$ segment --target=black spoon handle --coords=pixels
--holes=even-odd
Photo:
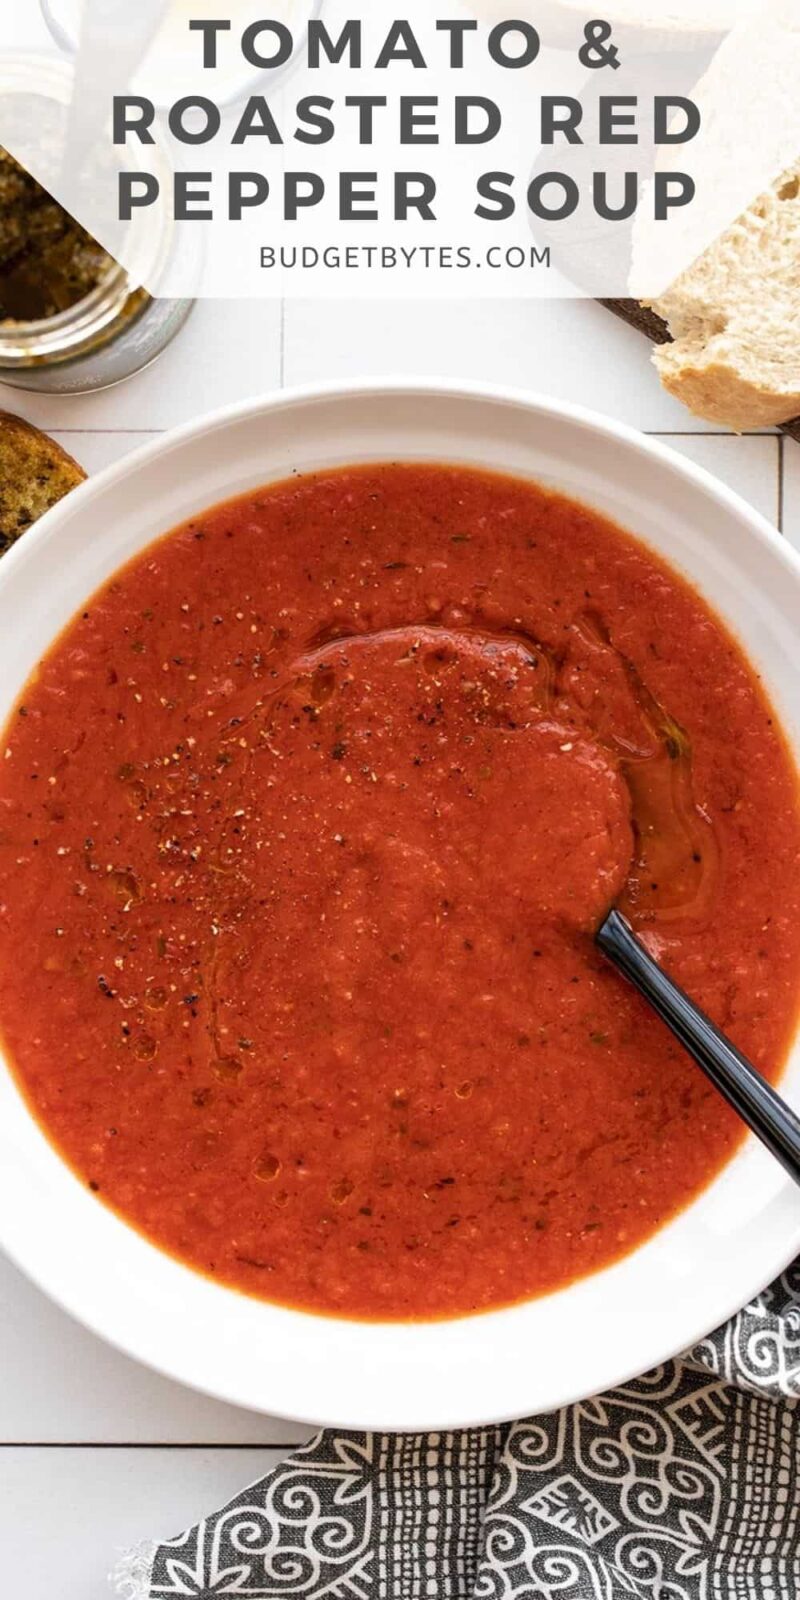
[[[615,967],[635,986],[734,1109],[783,1166],[796,1183],[800,1184],[800,1120],[775,1090],[676,983],[672,981],[652,957],[621,913],[612,909],[596,935],[596,944]]]

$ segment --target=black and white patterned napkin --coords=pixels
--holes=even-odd
[[[261,1600],[606,1600],[794,1600],[800,1592],[800,1260],[753,1303],[691,1351],[621,1388],[564,1409],[510,1425],[452,1433],[405,1435],[324,1432],[234,1499],[176,1538],[128,1555],[114,1576],[117,1592],[131,1600],[234,1597]]]

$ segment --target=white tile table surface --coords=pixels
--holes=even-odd
[[[287,384],[388,373],[497,380],[580,401],[661,436],[730,483],[800,545],[800,447],[767,434],[739,439],[703,427],[663,393],[649,365],[646,342],[593,303],[477,303],[471,307],[216,303],[198,306],[178,340],[152,368],[115,390],[92,397],[51,399],[0,386],[0,406],[19,411],[55,433],[91,473],[162,430],[219,404]],[[144,1537],[172,1534],[204,1509],[220,1504],[308,1430],[215,1403],[154,1375],[105,1346],[51,1305],[0,1256],[0,1593],[12,1600],[107,1600],[106,1573],[120,1547]]]

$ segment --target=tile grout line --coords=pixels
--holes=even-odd
[[[776,438],[782,456],[787,441],[784,436],[777,436],[772,432],[758,432],[741,435],[731,431],[689,430],[656,428],[639,429],[645,437],[658,438],[716,439],[720,438],[749,440],[768,439]],[[66,427],[54,420],[37,425],[44,431],[65,435],[79,434],[105,436],[141,435],[145,436],[160,435],[171,431],[172,425],[145,428],[132,426],[100,427],[91,425]],[[282,304],[279,388],[285,387],[285,330]]]
[[[732,430],[688,429],[649,428],[640,430],[644,435],[652,437],[669,437],[699,439],[727,438],[744,440],[776,438],[774,430],[766,430],[754,431],[743,434],[737,433]],[[785,442],[781,436],[781,442]]]
[[[269,1450],[286,1452],[302,1448],[307,1440],[268,1442],[220,1442],[125,1441],[83,1440],[73,1441],[43,1440],[25,1441],[0,1441],[0,1451],[21,1450],[157,1450],[170,1451],[211,1450],[224,1451]]]
[[[722,438],[747,440],[760,439],[776,439],[782,457],[787,443],[785,434],[776,434],[774,430],[760,430],[742,434],[722,429],[686,429],[664,428],[656,426],[638,430],[646,437],[663,438],[712,439]],[[174,424],[151,427],[128,425],[105,427],[88,424],[81,426],[64,426],[56,418],[37,425],[46,431],[62,434],[95,434],[99,436],[149,435],[159,435],[170,431]],[[279,343],[279,372],[277,389],[286,387],[286,299],[281,301]]]
[[[167,427],[147,428],[132,427],[104,428],[90,426],[78,427],[67,427],[51,424],[36,424],[44,431],[61,434],[76,434],[106,436],[120,436],[134,434],[148,437],[154,434],[159,435],[169,431]]]
[[[738,439],[745,443],[749,441],[774,439],[784,452],[787,442],[785,438],[769,432],[753,433],[742,435],[731,432],[718,431],[665,429],[656,427],[639,429],[645,437],[658,438],[681,438],[697,440],[728,439]],[[55,420],[37,425],[44,431],[61,434],[94,434],[100,436],[122,436],[131,434],[144,436],[159,435],[169,432],[175,424],[144,428],[135,426],[101,427],[90,425],[66,427]],[[281,367],[278,388],[285,387],[285,349],[281,348]]]

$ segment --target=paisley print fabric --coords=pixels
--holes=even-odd
[[[427,1435],[373,1435],[326,1432],[186,1533],[128,1557],[115,1576],[117,1591],[131,1600],[206,1600],[234,1596],[257,1600],[572,1600],[782,1600],[800,1594],[800,1275],[797,1262],[752,1304],[685,1355],[618,1389],[553,1413],[497,1428]]]

